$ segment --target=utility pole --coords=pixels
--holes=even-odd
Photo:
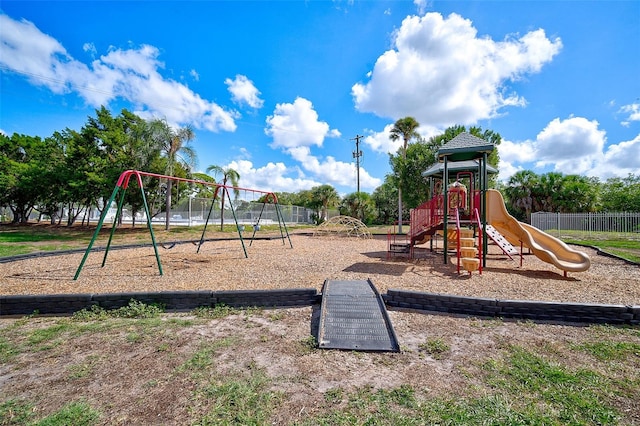
[[[357,182],[357,193],[359,196],[360,190],[360,175],[359,171],[360,165],[360,158],[363,154],[363,153],[359,148],[359,142],[361,138],[363,138],[364,137],[360,135],[356,135],[356,137],[349,140],[355,140],[356,142],[356,149],[353,153],[353,158],[357,159],[356,160]]]

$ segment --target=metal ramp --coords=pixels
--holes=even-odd
[[[368,351],[386,351],[399,352],[399,345],[383,301],[381,297],[370,280],[326,280],[323,287],[318,340],[319,347],[326,349],[338,349]]]
[[[520,254],[516,248],[509,242],[507,241],[505,237],[501,234],[491,225],[487,224],[486,227],[487,236],[493,240],[502,250],[509,258],[513,260],[512,255],[518,256]]]

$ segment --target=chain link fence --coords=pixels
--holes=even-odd
[[[217,200],[211,211],[211,199],[193,197],[183,200],[172,207],[170,221],[171,225],[186,226],[193,226],[204,225],[210,210],[209,223],[220,223],[221,217],[221,202]],[[260,225],[278,224],[278,215],[274,204],[266,204],[258,202],[234,201],[232,204],[238,224],[247,225],[256,225],[259,219]],[[278,205],[285,223],[289,225],[315,224],[316,212],[308,208],[292,205]],[[145,223],[147,219],[143,209],[133,213],[129,205],[124,205],[122,212],[122,223],[131,223],[135,220],[136,225]],[[89,221],[91,223],[98,223],[102,212],[95,207],[86,212],[82,212],[78,217],[77,222]],[[4,223],[11,222],[13,216],[9,208],[1,208],[0,213],[0,222]],[[234,223],[234,214],[226,201],[224,211],[224,222],[228,224]],[[112,223],[116,214],[117,206],[114,202],[105,215],[105,223]],[[51,220],[48,216],[44,216],[34,209],[29,216],[30,222]],[[162,211],[152,216],[152,223],[164,223],[167,215]],[[62,209],[60,223],[67,224],[68,213]],[[327,219],[339,215],[339,211],[335,209],[330,209],[327,214]]]

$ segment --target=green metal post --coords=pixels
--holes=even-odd
[[[245,256],[245,258],[248,258],[248,256],[244,242],[243,238],[242,233],[239,228],[238,225],[237,217],[230,196],[229,191],[223,190],[223,192],[227,194],[227,196],[229,203],[230,208],[231,208],[234,219],[241,243]]]
[[[139,175],[137,175],[138,179],[139,186],[142,194],[144,208],[145,210],[145,214],[147,218],[147,225],[149,229],[151,237],[155,255],[157,262],[159,273],[162,277],[163,271],[154,234],[152,226],[152,222],[151,217],[143,187],[141,179]]]
[[[483,226],[483,267],[486,267],[487,257],[488,244],[487,231],[487,219],[486,214],[487,202],[486,198],[488,177],[487,172],[487,163],[488,157],[486,151],[483,155],[481,172],[482,178],[482,187],[481,191],[482,205],[482,210],[481,210]]]
[[[73,279],[76,281],[86,261],[96,239],[100,231],[107,214],[108,210],[107,206],[111,206],[111,204],[115,198],[119,189],[119,186],[116,186],[108,202],[105,206],[102,213],[96,229],[88,246]]]
[[[266,199],[265,202],[264,202],[260,212],[256,224],[257,225],[259,224],[263,213],[266,206]],[[251,239],[249,246],[251,247],[257,231],[257,229],[255,225],[253,228],[253,231]]]
[[[218,195],[218,192],[219,186],[216,190],[216,191],[212,200],[211,206],[209,210],[203,231],[201,235],[201,238],[199,242],[198,247],[196,252],[199,253],[200,248],[203,243],[204,239],[204,237],[208,224],[214,205]]]
[[[448,159],[446,155],[444,157],[443,180],[443,185],[442,185],[444,193],[443,198],[443,213],[444,251],[444,264],[448,264]]]
[[[105,250],[101,267],[105,267],[107,256],[117,224],[121,215],[124,199],[126,191],[126,188],[123,188],[117,207],[116,212],[108,241]]]
[[[289,233],[281,210],[280,209],[280,204],[276,202],[275,204],[279,222],[280,227],[281,237],[283,241],[283,246],[284,244],[284,236],[282,231],[282,227],[284,227],[285,232],[291,248],[293,248]]]

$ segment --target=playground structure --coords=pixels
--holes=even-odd
[[[249,242],[252,244],[257,232],[260,228],[260,222],[264,208],[269,201],[273,202],[277,214],[280,237],[284,246],[286,238],[291,248],[293,248],[289,234],[275,193],[246,188],[232,187],[218,184],[214,182],[207,182],[199,180],[175,177],[133,170],[128,170],[121,173],[110,198],[106,203],[95,231],[74,276],[74,280],[77,280],[90,253],[104,223],[109,208],[116,199],[120,191],[120,196],[108,241],[105,249],[101,266],[104,267],[119,219],[122,215],[125,196],[132,176],[134,177],[140,191],[146,219],[158,268],[159,274],[164,275],[158,249],[158,245],[153,231],[152,218],[147,201],[142,176],[153,178],[162,179],[199,185],[209,186],[214,188],[211,204],[197,248],[196,252],[199,253],[201,247],[205,240],[205,235],[214,206],[219,198],[219,190],[223,190],[222,197],[227,196],[229,207],[232,213],[245,258],[248,256],[243,236],[244,227],[239,225],[230,195],[230,191],[244,191],[262,195],[263,204],[262,209],[253,227],[253,232]]]
[[[431,189],[432,198],[410,212],[410,230],[405,242],[400,243],[390,233],[388,247],[388,253],[407,252],[412,259],[414,246],[428,242],[432,251],[437,236],[442,236],[445,265],[449,260],[449,252],[456,252],[458,274],[463,269],[471,273],[477,271],[481,274],[487,258],[488,240],[492,240],[510,260],[519,255],[521,267],[525,247],[540,259],[557,267],[565,273],[586,271],[590,266],[590,259],[585,253],[571,249],[562,241],[532,226],[519,222],[508,213],[502,197],[498,191],[487,189],[488,174],[498,172],[486,163],[488,155],[494,148],[492,144],[467,133],[461,133],[440,148],[437,158],[441,161],[422,174],[432,178]],[[452,172],[455,172],[455,181],[449,185]],[[468,190],[463,181],[469,184]]]
[[[361,221],[353,217],[341,215],[333,217],[319,225],[314,231],[314,236],[323,235],[335,235],[351,237],[371,238],[371,234],[365,224]]]

